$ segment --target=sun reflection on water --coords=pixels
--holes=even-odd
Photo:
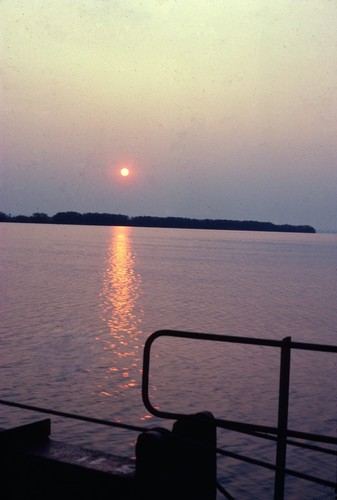
[[[140,303],[141,291],[141,277],[136,271],[136,257],[133,246],[131,235],[132,227],[112,227],[112,235],[107,256],[106,267],[103,274],[103,284],[100,296],[101,300],[101,318],[108,328],[104,328],[104,333],[97,340],[103,342],[102,366],[105,366],[106,380],[110,387],[110,391],[106,386],[105,380],[100,387],[100,395],[105,396],[121,395],[121,391],[138,387],[142,355],[142,324],[143,310]]]

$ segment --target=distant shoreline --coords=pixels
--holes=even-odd
[[[277,225],[270,222],[248,221],[244,221],[221,219],[195,219],[179,217],[138,216],[132,217],[120,214],[96,213],[81,213],[69,211],[67,212],[59,212],[51,217],[44,213],[35,213],[30,216],[21,215],[15,216],[10,215],[0,212],[0,222],[21,223],[56,224],[81,225],[114,226],[146,227],[169,228],[198,229],[228,230],[282,232],[313,233],[317,232],[312,226],[306,225],[291,225],[289,224]]]

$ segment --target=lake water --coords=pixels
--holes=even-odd
[[[288,335],[295,341],[337,344],[337,235],[216,231],[118,227],[99,227],[20,224],[0,224],[1,268],[0,285],[1,345],[1,398],[76,413],[138,425],[171,427],[172,422],[151,417],[143,406],[140,392],[144,340],[153,332],[163,328],[281,340]],[[150,386],[151,402],[166,411],[195,412],[206,409],[212,411],[216,417],[276,426],[279,365],[279,349],[160,338],[153,346]],[[337,436],[337,355],[296,351],[292,355],[289,428]],[[133,457],[137,434],[127,431],[52,418],[52,434],[53,438]],[[273,497],[273,473],[226,458],[219,458],[218,475],[222,483],[236,499],[268,499]],[[336,457],[288,448],[288,467],[336,481]],[[218,442],[229,450],[274,462],[275,448],[268,442],[225,431],[218,431]],[[334,499],[333,491],[298,479],[286,478],[286,498]],[[0,426],[20,424],[41,415],[1,406]]]

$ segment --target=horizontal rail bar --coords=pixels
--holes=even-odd
[[[190,339],[235,343],[252,345],[256,345],[276,347],[282,347],[283,341],[268,339],[261,339],[250,337],[235,336],[219,334],[209,333],[192,332],[173,330],[158,330],[149,336],[145,343],[145,347],[150,346],[158,337],[174,337]],[[290,341],[289,346],[293,349],[309,350],[316,351],[337,353],[337,346],[333,345],[319,344]]]
[[[322,447],[299,442],[287,439],[287,444],[293,446],[312,450],[332,455],[337,455],[337,449],[335,450],[328,448],[322,448]],[[241,430],[241,432],[251,436],[268,440],[276,442],[278,436],[260,432],[259,431],[245,430],[246,431]],[[334,444],[335,438],[328,436],[324,436],[329,440],[327,444]],[[229,430],[234,430],[233,428],[229,428],[222,426],[222,428]],[[320,440],[322,437],[320,434]],[[326,442],[324,439],[322,442]]]
[[[223,450],[217,447],[217,453],[224,456],[238,460],[267,469],[274,471],[278,470],[277,466],[270,463],[259,460],[226,450]],[[336,483],[331,481],[316,477],[311,475],[285,468],[284,470],[285,474],[286,474],[302,479],[322,485],[332,488],[336,488]]]
[[[215,419],[215,422],[218,427],[239,432],[255,435],[256,432],[261,433],[276,435],[278,431],[277,427],[264,426],[260,425],[244,423],[239,422],[220,419]],[[287,429],[287,436],[299,439],[305,440],[325,443],[332,444],[337,444],[337,437],[304,432]],[[256,437],[264,437],[267,439],[270,437],[260,434]]]
[[[0,404],[12,407],[14,407],[31,411],[53,415],[61,417],[74,419],[94,424],[103,425],[120,428],[133,431],[142,432],[149,429],[144,427],[126,424],[119,422],[114,422],[102,419],[84,416],[67,412],[44,408],[36,406],[19,403],[14,402],[0,399]]]
[[[298,447],[327,454],[337,456],[337,449],[335,450],[328,448],[323,448],[319,446],[311,445],[310,444],[297,442],[298,441],[287,440],[287,445],[295,446]]]

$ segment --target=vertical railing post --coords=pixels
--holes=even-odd
[[[287,435],[289,397],[290,373],[291,337],[287,337],[282,340],[280,367],[279,392],[278,415],[278,430],[277,439],[276,462],[277,469],[275,475],[274,496],[274,500],[283,500],[284,496],[285,471],[286,461]]]

